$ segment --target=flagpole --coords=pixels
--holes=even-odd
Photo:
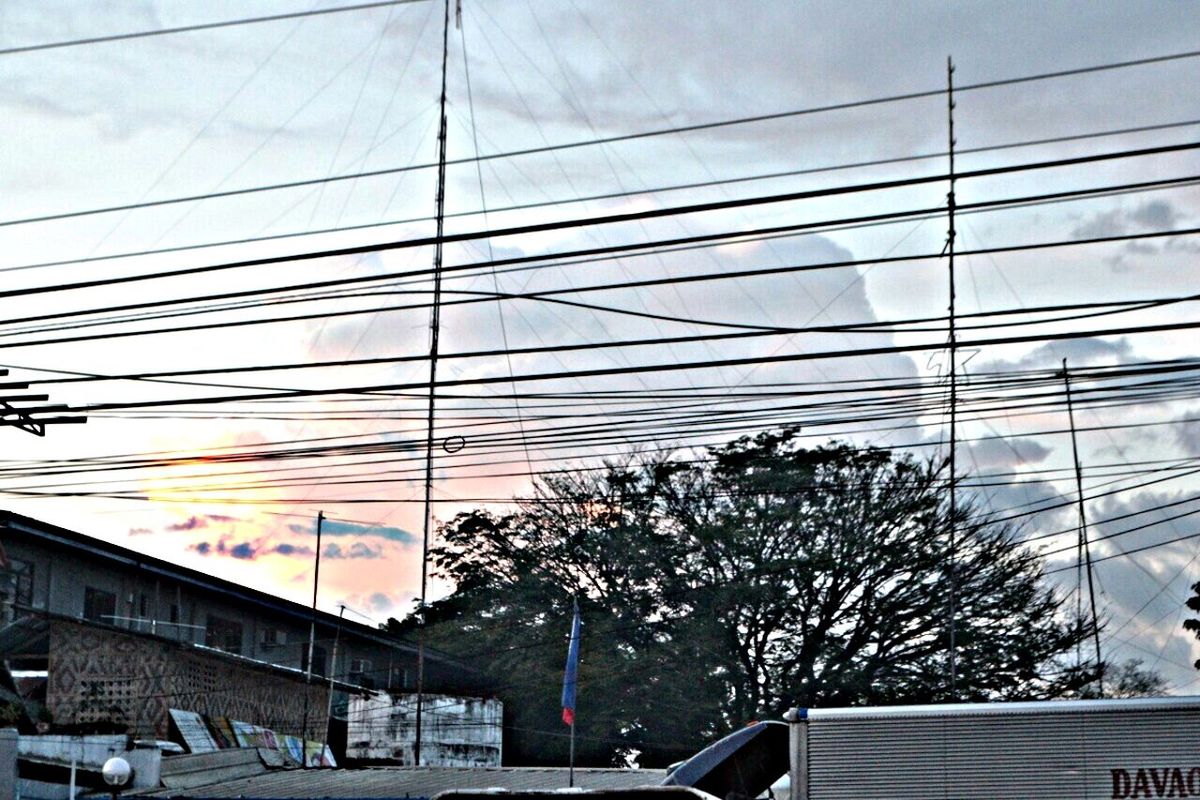
[[[569,787],[574,788],[574,772],[575,750],[575,724],[572,720],[570,727],[570,746],[569,769]]]
[[[577,598],[573,603],[572,627],[564,676],[562,697],[563,721],[570,726],[569,788],[574,788],[575,736],[575,710],[581,622]]]

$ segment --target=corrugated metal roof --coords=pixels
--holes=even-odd
[[[985,703],[961,703],[899,706],[877,706],[797,709],[801,717],[814,720],[913,717],[930,717],[939,719],[957,716],[986,716],[1035,713],[1040,715],[1058,713],[1076,714],[1080,713],[1143,710],[1200,709],[1200,696],[1171,696],[1167,697],[1079,700],[1065,700]]]
[[[1200,759],[1200,707],[1171,699],[1167,702],[1098,701],[1105,705],[1072,704],[1034,707],[1022,714],[1014,710],[989,716],[961,714],[826,718],[811,719],[808,728],[808,800],[924,800],[951,798],[955,800],[1080,800],[1132,796],[1132,791],[1119,792],[1118,775],[1123,772],[1129,780],[1147,768],[1157,773],[1169,791],[1153,793],[1147,785],[1140,798],[1194,796],[1191,790],[1183,791],[1183,781]],[[1173,788],[1169,781],[1182,769]]]
[[[206,798],[265,798],[271,800],[289,800],[293,798],[428,798],[440,792],[455,789],[505,789],[516,791],[566,788],[568,783],[568,770],[564,768],[462,768],[440,767],[378,767],[361,769],[280,770],[257,776],[194,787],[187,789],[165,789],[137,796],[145,797]],[[575,786],[584,789],[629,788],[660,784],[666,775],[664,770],[638,770],[575,768]]]

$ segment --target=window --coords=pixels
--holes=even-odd
[[[286,644],[286,633],[276,628],[267,627],[260,629],[260,644],[265,647],[274,647]]]
[[[143,619],[146,619],[149,615],[149,598],[145,593],[139,595],[138,606],[138,616]]]
[[[240,654],[242,650],[243,627],[240,622],[209,614],[207,618],[205,645],[211,647],[235,654]]]
[[[33,593],[33,582],[34,566],[32,562],[25,561],[18,559],[9,559],[9,570],[12,577],[13,601],[20,605],[28,606],[32,605]]]
[[[371,661],[366,659],[352,659],[350,663],[349,674],[349,682],[369,688],[374,688]]]
[[[323,647],[319,645],[314,645],[313,650],[313,673],[324,676],[326,673],[326,653]],[[309,646],[307,642],[301,643],[301,670],[308,671],[308,650]]]
[[[88,620],[110,624],[114,624],[116,611],[116,597],[114,593],[101,590],[85,585],[83,617]]]
[[[177,604],[171,604],[169,608],[169,622],[175,624],[179,623],[181,621],[180,616],[180,606]]]

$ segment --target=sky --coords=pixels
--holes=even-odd
[[[448,35],[446,233],[464,235],[445,246],[438,380],[455,382],[439,399],[434,519],[477,507],[499,508],[528,489],[531,471],[592,466],[634,448],[689,454],[730,438],[733,423],[705,428],[672,416],[718,407],[737,412],[742,432],[797,422],[812,445],[838,438],[933,457],[948,434],[944,403],[868,421],[769,392],[784,385],[877,387],[889,380],[945,386],[947,287],[945,181],[947,166],[947,58],[954,59],[956,170],[971,171],[1198,142],[1200,57],[989,86],[979,84],[1187,53],[1200,41],[1200,16],[1189,2],[848,3],[466,0]],[[44,438],[0,427],[0,506],[303,602],[310,598],[317,512],[323,512],[320,606],[372,623],[407,613],[419,591],[432,248],[412,241],[433,236],[443,5],[427,1],[111,42],[0,54],[0,273],[0,369],[88,418],[86,425],[52,425]],[[956,191],[956,309],[962,320],[959,377],[1036,370],[1050,404],[972,395],[958,414],[963,492],[1000,517],[1039,501],[1052,508],[1019,520],[1064,592],[1075,592],[1076,499],[1070,436],[1055,369],[1093,369],[1193,358],[1196,237],[1178,234],[1200,221],[1200,195],[1182,180],[1200,172],[1193,149],[959,179]],[[1195,522],[1200,405],[1185,385],[1118,404],[1089,401],[1098,384],[1079,381],[1076,420],[1106,659],[1140,658],[1180,692],[1197,692],[1200,643],[1180,628],[1190,584],[1200,579]],[[327,2],[15,2],[0,4],[0,49],[327,8]],[[570,220],[885,182],[908,185],[572,227]],[[557,253],[826,222],[802,235],[726,238],[704,247],[635,250],[615,259]],[[1095,318],[1052,320],[1039,306],[1173,300]],[[363,252],[150,279],[155,273],[339,249]],[[971,204],[1156,182],[1153,188],[991,208]],[[924,318],[934,322],[855,333],[827,327]],[[1069,247],[997,249],[1138,234],[1160,236]],[[629,341],[757,331],[750,337],[633,345]],[[834,357],[710,366],[707,361],[775,359],[834,352]],[[551,222],[563,227],[499,236],[496,230]],[[799,266],[929,256],[808,271]],[[927,348],[865,356],[855,351],[894,345]],[[1155,325],[1176,329],[1104,335],[1103,330]],[[892,214],[877,224],[829,222]],[[1000,336],[1026,336],[1020,343],[976,344]],[[545,353],[547,345],[607,345]],[[827,328],[781,335],[761,328]]]

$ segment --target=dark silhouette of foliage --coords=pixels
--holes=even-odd
[[[1079,697],[1083,699],[1153,697],[1164,696],[1167,692],[1167,682],[1158,672],[1144,667],[1142,658],[1130,658],[1114,668],[1110,667],[1106,672],[1104,679],[1104,691],[1100,691],[1098,682],[1089,683],[1079,691]]]
[[[506,755],[510,763],[565,763],[568,729],[559,722],[559,692],[573,597],[579,598],[584,619],[577,719],[579,763],[608,765],[636,751],[645,765],[669,763],[751,719],[778,717],[789,707],[1054,697],[1077,692],[1095,676],[1067,658],[1092,627],[1064,618],[1063,599],[1043,582],[1039,557],[1019,544],[1012,527],[987,521],[964,503],[958,508],[952,551],[944,467],[877,449],[858,450],[842,445],[802,449],[790,431],[764,433],[714,449],[704,464],[632,456],[601,471],[545,474],[512,514],[465,513],[442,526],[432,557],[438,575],[455,583],[456,592],[427,608],[427,642],[487,668],[506,702]],[[957,691],[951,694],[947,661],[950,580],[957,590]]]
[[[1186,600],[1186,606],[1193,611],[1200,612],[1200,581],[1192,585],[1193,595]],[[1194,618],[1184,620],[1183,625],[1184,629],[1190,631],[1198,638],[1200,638],[1200,619]],[[1194,668],[1200,671],[1200,658],[1194,662]]]

